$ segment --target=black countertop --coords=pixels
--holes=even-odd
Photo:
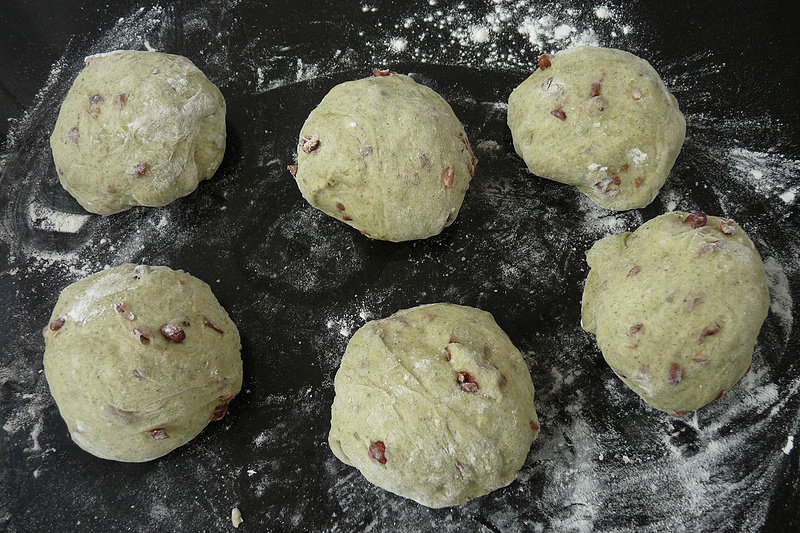
[[[150,4],[62,1],[15,2],[0,11],[0,70],[3,150],[0,165],[0,289],[4,311],[0,329],[0,529],[14,531],[231,531],[230,509],[241,508],[245,531],[626,531],[797,531],[800,523],[800,362],[795,300],[800,298],[800,228],[796,196],[800,188],[797,7],[723,2],[588,3],[420,2],[307,3],[242,0]],[[456,508],[431,510],[377,488],[334,458],[327,445],[333,376],[350,335],[367,320],[435,300],[470,305],[490,311],[526,357],[534,383],[542,430],[515,484]],[[42,330],[61,289],[81,277],[122,262],[163,264],[187,270],[209,283],[242,332],[245,384],[226,416],[182,448],[147,464],[124,464],[97,459],[72,444],[42,374]],[[580,328],[579,303],[587,269],[583,253],[601,236],[630,229],[673,208],[734,217],[755,241],[767,268],[773,305],[757,344],[752,372],[720,401],[680,420],[652,410],[613,376],[591,336]],[[366,76],[375,65],[409,73],[444,96],[463,123],[481,163],[457,221],[439,237],[399,244],[372,241],[306,205],[288,172],[300,127],[309,112],[335,83]],[[217,175],[188,196],[160,209],[137,208],[111,217],[88,216],[58,183],[47,142],[60,104],[86,55],[118,48],[148,49],[189,56],[222,90],[228,105],[228,151]],[[504,116],[509,92],[531,72],[538,54],[585,42],[626,49],[650,61],[676,95],[687,119],[687,140],[664,190],[648,208],[615,214],[596,207],[571,188],[532,176],[514,153]]]

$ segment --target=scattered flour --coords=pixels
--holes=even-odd
[[[643,211],[609,213],[581,196],[512,172],[477,182],[449,240],[410,244],[392,260],[432,288],[416,292],[404,287],[362,287],[358,274],[366,255],[354,232],[330,230],[323,215],[303,206],[258,226],[264,238],[242,259],[241,271],[288,301],[277,303],[271,293],[248,295],[231,306],[238,315],[267,320],[287,306],[284,348],[295,342],[296,352],[265,357],[265,365],[287,356],[307,359],[322,375],[321,384],[278,394],[253,393],[252,401],[271,418],[244,443],[250,449],[238,479],[228,456],[210,454],[202,441],[186,451],[196,484],[222,493],[242,482],[249,498],[270,508],[264,515],[286,529],[297,528],[316,511],[314,502],[301,501],[289,509],[274,502],[282,491],[304,493],[303,476],[283,477],[277,457],[294,457],[299,438],[313,457],[315,484],[320,478],[338,511],[327,518],[332,530],[379,530],[402,525],[411,530],[459,531],[463,529],[593,531],[631,516],[627,528],[643,531],[760,528],[778,475],[794,446],[796,397],[800,388],[798,363],[782,358],[793,336],[793,282],[800,273],[796,233],[766,237],[760,245],[770,283],[771,314],[751,372],[720,401],[678,421],[647,407],[606,369],[592,338],[578,329],[574,310],[557,317],[555,329],[530,336],[529,326],[560,310],[540,307],[547,293],[581,289],[562,285],[565,269],[584,269],[583,252],[600,236],[631,230],[644,221]],[[437,514],[373,488],[354,469],[340,463],[324,447],[335,370],[351,334],[368,320],[389,315],[400,298],[411,306],[434,297],[471,300],[504,311],[495,318],[512,326],[508,331],[526,355],[536,384],[542,432],[515,484],[486,498]],[[388,14],[368,3],[360,10],[377,23],[341,30],[361,43],[357,49],[292,46],[270,35],[271,45],[231,47],[219,28],[254,0],[225,0],[189,9],[182,21],[187,40],[196,43],[197,64],[221,87],[248,87],[257,104],[268,101],[272,90],[320,79],[369,65],[430,64],[531,72],[540,53],[586,44],[635,49],[640,26],[621,6],[495,0],[480,9],[431,1]],[[63,212],[31,185],[50,177],[45,125],[53,122],[59,102],[86,55],[124,48],[168,50],[172,8],[153,5],[124,15],[87,50],[69,50],[54,66],[30,109],[12,123],[0,163],[0,172],[14,165],[22,147],[40,147],[27,175],[7,183],[12,207],[0,217],[0,242],[11,249],[0,276],[37,290],[9,302],[8,318],[16,325],[42,321],[63,285],[110,265],[170,257],[147,246],[155,241],[177,248],[194,244],[181,230],[194,224],[174,208],[130,213],[129,225],[121,229],[119,220]],[[677,172],[707,174],[722,207],[733,216],[753,198],[778,200],[776,210],[794,208],[800,184],[800,163],[783,153],[733,142],[737,131],[781,130],[767,117],[717,117],[704,112],[687,113],[690,136]],[[0,389],[12,391],[1,409],[4,446],[24,456],[33,480],[55,468],[50,435],[59,429],[45,423],[55,409],[42,374],[31,364],[41,357],[34,330],[4,349],[15,356],[0,363]],[[665,67],[664,78],[685,109],[703,109],[720,74],[733,67],[702,52]],[[155,529],[191,529],[192,519],[165,505],[164,488],[186,483],[166,466],[147,474],[142,517]],[[666,210],[693,210],[690,182],[676,182],[675,171],[657,201]],[[472,241],[471,210],[490,209],[497,216],[485,218],[495,255],[481,263],[485,248]],[[481,157],[516,160],[510,147],[481,134],[474,142]],[[288,151],[264,142],[264,179],[269,181]],[[578,234],[565,234],[560,211],[549,203],[573,202]],[[505,101],[476,104],[488,123],[505,121]],[[226,512],[235,501],[202,515],[216,531],[230,526]],[[291,299],[306,300],[311,293],[323,295],[313,313],[303,314]],[[233,237],[226,227],[220,240],[204,244],[228,251]],[[508,308],[504,292],[514,292],[527,305]],[[459,276],[473,274],[477,286],[464,288]],[[431,264],[438,277],[433,283],[425,277]],[[36,231],[42,239],[17,239]],[[348,299],[329,298],[338,291]]]

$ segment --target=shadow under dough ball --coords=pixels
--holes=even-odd
[[[373,77],[344,83],[334,87],[311,113],[301,129],[298,147],[298,165],[289,167],[303,196],[311,205],[359,230],[369,238],[392,241],[423,239],[438,234],[456,219],[477,163],[463,127],[446,101],[434,91],[407,76],[375,69]]]
[[[45,332],[44,370],[51,393],[75,443],[94,456],[126,462],[143,462],[162,456],[192,439],[211,421],[218,420],[225,415],[229,403],[241,389],[242,375],[241,345],[238,330],[205,283],[187,273],[162,266],[124,264],[79,280],[62,291]]]
[[[755,343],[769,307],[769,296],[764,265],[751,240],[734,221],[696,213],[671,212],[652,219],[631,233],[611,235],[597,241],[587,253],[589,272],[582,300],[582,321],[584,329],[594,334],[605,359],[621,380],[653,407],[680,416],[720,398],[749,370]]]
[[[539,426],[534,404],[534,389],[528,368],[520,353],[488,312],[469,307],[440,303],[400,311],[387,318],[367,323],[351,338],[336,375],[329,444],[334,454],[345,463],[356,467],[371,483],[429,507],[437,508],[457,505],[507,485],[514,480],[538,434]]]
[[[199,182],[212,177],[224,157],[226,141],[225,119],[226,107],[222,94],[191,61],[181,56],[154,52],[122,50],[87,57],[85,67],[75,80],[62,105],[50,142],[56,168],[61,184],[87,211],[103,215],[113,214],[137,206],[163,206],[195,190]]]
[[[607,209],[622,210],[644,207],[653,200],[665,182],[683,144],[685,133],[685,120],[679,109],[677,101],[648,62],[632,54],[620,50],[596,47],[579,47],[540,57],[538,69],[511,93],[508,108],[508,122],[516,151],[535,175],[575,186],[597,204]]]

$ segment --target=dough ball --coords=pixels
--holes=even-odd
[[[605,360],[623,381],[653,407],[678,416],[719,399],[749,370],[756,339],[769,307],[769,297],[764,266],[750,239],[734,221],[696,213],[671,212],[649,221],[633,232],[608,236],[598,241],[586,254],[590,269],[582,300],[582,320],[584,329],[595,334]]]
[[[512,483],[540,429],[534,405],[534,389],[527,366],[520,353],[488,312],[468,307],[439,303],[401,311],[388,318],[367,323],[351,338],[336,376],[329,444],[334,454],[345,463],[356,467],[371,482],[389,491],[435,508],[457,505]]]
[[[656,71],[644,60],[624,51],[595,47],[578,47],[540,58],[538,69],[513,91],[509,99],[508,122],[516,151],[534,174],[574,186],[604,208],[621,210],[644,207],[653,200],[664,183],[680,151],[685,135],[685,121],[675,98],[666,88]]]
[[[456,218],[477,163],[463,128],[450,107],[437,93],[406,76],[375,69],[373,77],[340,84],[333,88],[310,114],[302,128],[298,148],[298,166],[290,166],[303,196],[311,205],[359,230],[370,238],[392,241],[403,241],[426,238],[438,234]]]
[[[148,461],[164,455],[195,437],[209,422],[223,417],[231,400],[241,390],[242,376],[241,344],[237,328],[213,295],[208,285],[187,273],[166,267],[125,264],[87,277],[63,289],[45,331],[44,369],[50,390],[76,444],[90,453],[102,458],[128,462]]]
[[[86,66],[75,81],[62,105],[50,142],[58,175],[62,185],[87,211],[104,215],[116,213],[134,206],[162,206],[192,192],[200,181],[212,177],[226,152],[225,103],[221,93],[192,62],[181,56],[154,52],[116,51],[86,58]]]

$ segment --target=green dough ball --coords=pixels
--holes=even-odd
[[[656,71],[644,60],[624,51],[595,47],[579,47],[543,57],[537,70],[511,93],[508,108],[508,121],[516,151],[534,174],[574,186],[602,207],[617,210],[645,207],[653,200],[666,180],[684,141],[685,121],[675,98],[666,88]]]
[[[477,162],[462,126],[445,100],[428,87],[418,84],[408,76],[376,70],[373,77],[336,85],[309,115],[300,133],[297,168],[291,167],[303,197],[313,206],[359,230],[369,237],[382,240],[403,241],[426,238],[438,234],[455,220],[467,190]]]
[[[237,328],[204,282],[184,272],[166,267],[125,264],[90,276],[69,286],[61,293],[45,332],[44,368],[50,390],[76,444],[97,457],[128,462],[143,462],[162,456],[192,439],[211,421],[224,417],[229,401],[241,390],[242,376],[241,344]]]
[[[678,416],[712,402],[734,386],[750,367],[755,342],[770,305],[764,266],[750,239],[736,223],[701,213],[670,212],[645,223],[634,232],[607,236],[594,244],[586,254],[590,270],[583,293],[582,320],[584,329],[595,334],[605,360],[623,381],[653,407]]]
[[[61,108],[50,142],[58,175],[62,185],[87,211],[104,215],[116,213],[134,206],[163,206],[194,191],[199,182],[212,176],[223,159],[226,140],[224,99],[220,92],[192,62],[181,56],[152,52],[116,51],[86,58],[86,66],[74,82]]]
[[[367,323],[351,338],[336,376],[329,444],[334,454],[345,463],[356,467],[371,482],[389,491],[435,508],[457,505],[512,483],[540,429],[534,405],[534,389],[527,366],[521,355],[489,313],[474,308],[438,303],[401,311],[388,318]]]

